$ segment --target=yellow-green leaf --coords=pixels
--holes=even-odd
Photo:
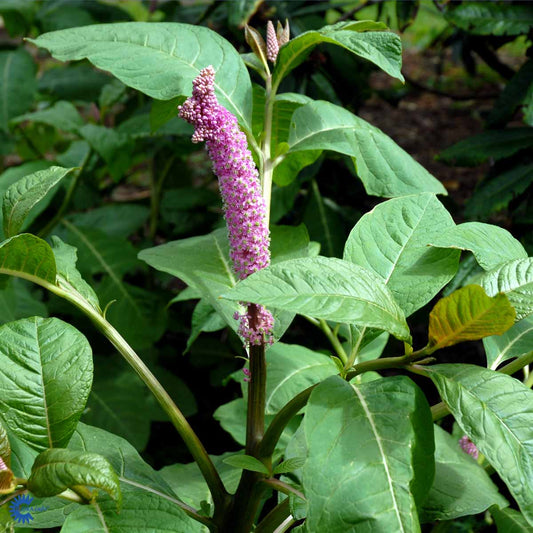
[[[514,324],[515,311],[504,294],[498,294],[490,298],[479,285],[469,285],[456,291],[449,296],[440,300],[431,311],[429,319],[429,343],[433,350],[453,345],[460,342],[476,340],[492,335],[500,335],[509,329]]]

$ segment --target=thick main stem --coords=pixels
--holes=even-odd
[[[246,454],[256,456],[258,452],[258,447],[264,435],[265,415],[266,377],[266,369],[265,344],[259,345],[251,345],[249,349],[250,371],[251,373],[248,390],[248,403],[247,416],[246,439]],[[254,304],[250,304],[248,307],[250,329],[254,330],[257,326],[258,316],[258,307]]]

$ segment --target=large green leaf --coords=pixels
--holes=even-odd
[[[439,158],[448,163],[460,166],[476,166],[491,158],[497,160],[505,157],[509,157],[520,150],[533,146],[533,130],[528,127],[520,127],[501,130],[489,130],[461,141],[448,148],[441,153]]]
[[[465,2],[446,12],[446,17],[454,24],[463,29],[475,34],[488,35],[518,35],[527,33],[533,25],[533,10],[529,3],[519,4],[484,2]]]
[[[514,324],[515,311],[504,294],[497,294],[493,297],[489,297],[479,285],[468,285],[439,300],[432,310],[429,317],[429,344],[432,350],[436,350],[462,342],[476,340],[492,335],[500,335],[509,329]]]
[[[0,386],[2,393],[0,404],[0,413],[8,426],[21,440],[38,450],[54,447],[63,447],[68,443],[84,408],[91,388],[93,367],[91,349],[85,337],[73,327],[55,318],[44,319],[36,317],[13,322],[0,327]]]
[[[502,292],[506,295],[516,311],[516,319],[519,320],[533,313],[533,258],[526,258],[508,262],[486,273],[480,280],[480,284],[484,288],[488,295],[492,296]]]
[[[458,441],[440,427],[435,425],[435,478],[427,499],[423,506],[422,517],[424,522],[430,522],[436,520],[450,520],[458,517],[477,514],[482,512],[492,505],[506,506],[507,502],[503,496],[499,494],[498,489],[484,469],[459,447]]]
[[[486,270],[490,270],[506,262],[527,257],[527,253],[521,243],[514,238],[507,230],[494,225],[477,222],[468,222],[450,228],[443,232],[436,233],[428,242],[433,246],[441,248],[453,248],[471,251],[482,268]]]
[[[457,270],[459,252],[438,250],[426,246],[436,237],[454,226],[451,216],[433,194],[425,193],[414,196],[408,196],[389,200],[380,204],[360,219],[347,239],[344,252],[344,259],[374,272],[382,278],[404,312],[408,316],[431,300],[454,275]]]
[[[269,348],[266,353],[268,369],[267,379],[266,402],[265,410],[267,414],[275,414],[296,395],[310,386],[338,373],[338,368],[330,357],[298,345],[285,344],[280,342]]]
[[[483,342],[487,358],[487,366],[494,370],[502,363],[510,359],[519,357],[531,351],[533,347],[533,316],[529,316],[516,323],[507,331],[501,335],[491,336],[483,339]]]
[[[65,449],[57,448],[47,450],[38,455],[33,465],[31,474],[28,480],[28,488],[36,497],[48,497],[57,495],[67,489],[78,485],[94,487],[105,491],[120,505],[121,497],[118,476],[106,459],[100,455],[93,453],[87,453]]]
[[[381,278],[370,271],[342,260],[334,258],[317,257],[290,260],[265,268],[242,281],[231,291],[223,293],[223,297],[237,301],[244,301],[271,306],[284,310],[343,323],[354,323],[378,328],[389,332],[400,339],[409,340],[410,336],[404,315]]]
[[[28,52],[21,47],[16,51],[10,52],[4,51],[0,52],[0,130],[7,131],[9,120],[27,111],[32,105],[36,88],[36,82],[35,77],[36,67],[32,58]]]
[[[533,434],[531,430],[533,423],[533,392],[519,381],[509,376],[476,366],[464,364],[443,364],[434,366],[429,369],[429,375],[437,387],[442,398],[451,411],[462,430],[471,439],[504,481],[519,505],[527,520],[533,525]]]
[[[246,68],[238,53],[230,43],[208,28],[177,23],[158,23],[129,22],[114,24],[101,24],[52,32],[29,40],[38,46],[47,49],[55,58],[63,61],[89,59],[96,67],[110,72],[125,84],[159,100],[168,100],[180,95],[191,95],[192,81],[202,68],[212,65],[216,71],[215,90],[220,103],[239,118],[239,122],[250,129],[251,105],[251,82]]]
[[[6,237],[10,237],[19,233],[32,209],[35,206],[70,172],[74,170],[73,168],[68,169],[56,166],[53,166],[45,170],[41,170],[26,176],[16,182],[8,188],[4,195],[2,208],[3,216],[3,228]]]
[[[104,160],[107,164],[110,173],[115,181],[119,181],[131,164],[134,145],[130,137],[116,130],[93,124],[85,124],[80,130],[80,134],[90,145]]]
[[[315,46],[322,43],[334,44],[342,47],[358,56],[375,64],[390,75],[402,81],[403,77],[401,73],[401,42],[397,35],[387,31],[374,31],[387,29],[383,23],[368,21],[347,21],[324,27],[319,30],[308,31],[292,39],[280,49],[273,74],[273,83],[276,87],[290,71],[303,62]]]
[[[424,394],[406,377],[396,377],[353,386],[338,377],[331,377],[314,389],[307,405],[304,425],[308,454],[303,470],[303,487],[308,504],[308,512],[305,527],[308,532],[327,531],[331,533],[344,533],[348,531],[383,531],[413,533],[420,532],[416,505],[424,499],[433,479],[434,470],[433,453],[433,426]]]
[[[474,192],[467,204],[465,211],[465,215],[469,217],[485,217],[493,212],[506,208],[513,199],[525,191],[533,181],[533,164],[526,164],[516,166],[507,171],[500,174],[487,181],[483,181]]]
[[[298,108],[293,114],[289,139],[289,153],[305,150],[331,150],[355,158],[357,173],[363,183],[368,194],[386,197],[402,196],[424,192],[431,192],[439,194],[446,194],[444,187],[418,163],[389,137],[377,128],[343,108],[324,101],[317,101]]]
[[[6,274],[21,277],[33,281],[55,284],[56,278],[56,266],[53,251],[47,243],[41,239],[31,234],[21,234],[6,240],[0,244],[0,274]]]

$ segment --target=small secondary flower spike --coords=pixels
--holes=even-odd
[[[467,435],[464,435],[459,441],[459,443],[462,449],[476,460],[477,460],[479,456],[479,452],[475,444],[471,441]]]
[[[276,60],[280,47],[274,26],[272,22],[268,21],[267,25],[266,36],[266,45],[267,57],[273,64]]]
[[[249,150],[245,134],[239,130],[237,118],[217,102],[214,90],[215,71],[212,66],[205,67],[193,82],[193,94],[179,108],[179,116],[195,126],[195,131],[191,139],[194,143],[205,141],[209,157],[213,163],[214,173],[218,176],[230,244],[230,255],[236,272],[241,280],[270,264],[269,231],[266,222],[266,206],[262,196],[258,173]],[[251,344],[260,344],[270,339],[273,321],[272,314],[258,305],[258,321],[253,331],[245,315],[237,315],[241,322],[239,331],[243,338]]]

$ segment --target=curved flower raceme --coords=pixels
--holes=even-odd
[[[241,280],[270,264],[269,240],[269,231],[266,222],[266,207],[262,196],[258,173],[249,150],[245,134],[240,131],[236,117],[218,103],[214,91],[215,72],[212,66],[205,67],[193,82],[193,94],[179,108],[179,116],[195,126],[195,131],[191,139],[194,143],[205,141],[208,153],[219,181],[230,245],[230,256],[237,274]],[[257,319],[252,329],[248,315],[235,315],[240,321],[239,333],[249,344],[260,344],[264,342],[271,342],[273,319],[269,311],[257,305]]]
[[[475,444],[471,441],[467,435],[464,435],[459,441],[460,446],[463,450],[464,451],[471,456],[476,460],[477,460],[479,456],[479,452]]]

